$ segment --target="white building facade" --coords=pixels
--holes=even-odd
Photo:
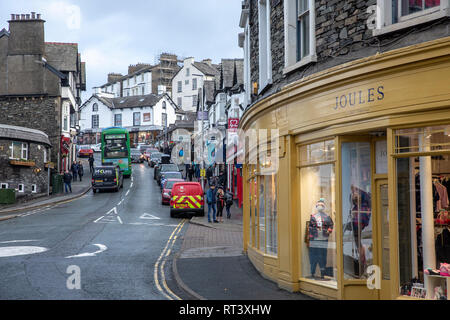
[[[207,59],[200,62],[195,62],[193,57],[184,59],[183,66],[173,78],[172,81],[172,98],[179,108],[185,111],[193,112],[197,111],[198,96],[199,88],[203,88],[204,82],[207,81],[217,81],[220,76],[220,72],[217,65],[212,64],[211,60]]]
[[[83,135],[83,143],[88,144],[99,143],[101,130],[110,127],[122,127],[129,130],[131,143],[134,144],[142,142],[147,143],[154,141],[156,135],[166,127],[175,123],[177,116],[177,107],[167,94],[159,95],[149,95],[117,98],[113,98],[112,95],[99,94],[94,94],[86,101],[80,109],[81,118],[80,121],[80,128]]]

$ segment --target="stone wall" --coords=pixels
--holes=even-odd
[[[61,99],[59,98],[4,98],[0,100],[0,123],[10,125],[20,126],[40,130],[47,134],[52,145],[51,156],[51,161],[57,164],[58,154],[60,148],[61,126]]]
[[[48,184],[48,173],[44,167],[44,150],[45,146],[34,143],[28,143],[28,160],[32,160],[36,162],[34,167],[20,166],[12,165],[9,158],[11,154],[10,148],[12,140],[0,139],[0,183],[8,183],[8,188],[18,189],[19,184],[24,184],[24,192],[20,193],[16,191],[16,198],[20,201],[40,194],[44,194],[47,192]],[[36,193],[32,193],[32,185],[36,184]],[[41,172],[34,172],[34,168],[39,168]]]
[[[272,62],[273,72],[272,76],[273,84],[261,95],[254,98],[253,102],[276,92],[283,86],[320,71],[354,60],[399,48],[408,46],[444,37],[450,36],[450,19],[446,18],[415,26],[380,36],[374,37],[368,26],[368,20],[371,15],[368,11],[369,7],[376,4],[376,0],[315,0],[316,32],[316,48],[317,62],[306,65],[287,74],[283,74],[284,64],[284,1],[279,1],[270,1],[271,9],[271,20]],[[258,82],[258,27],[257,0],[253,0],[250,17],[251,31],[250,37],[251,45],[250,61],[251,69],[251,82]]]

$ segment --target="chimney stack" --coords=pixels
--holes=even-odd
[[[8,43],[8,52],[12,55],[43,55],[45,50],[44,33],[44,25],[45,21],[40,19],[41,15],[37,13],[37,19],[33,19],[35,16],[35,12],[32,12],[30,18],[30,14],[11,14],[11,19],[9,22],[10,37]]]
[[[36,18],[35,13],[36,12],[31,12],[31,19],[35,20],[34,19]]]

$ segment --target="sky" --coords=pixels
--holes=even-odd
[[[92,87],[99,86],[107,82],[107,74],[111,72],[126,74],[129,64],[146,63],[156,64],[158,55],[163,52],[175,53],[180,57],[194,57],[197,62],[210,57],[216,64],[223,58],[243,58],[243,51],[238,46],[238,33],[243,32],[239,27],[241,0],[68,0],[0,0],[0,30],[5,27],[8,31],[8,21],[11,17],[11,13],[19,14],[35,12],[40,13],[45,21],[45,41],[78,43],[82,61],[86,61],[87,85],[86,91],[83,95],[83,101],[92,94]]]

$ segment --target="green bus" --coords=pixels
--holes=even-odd
[[[130,144],[130,139],[128,130],[120,127],[110,127],[102,130],[101,137],[101,158],[102,164],[109,164],[118,165],[124,176],[130,176],[132,171],[131,163]]]

